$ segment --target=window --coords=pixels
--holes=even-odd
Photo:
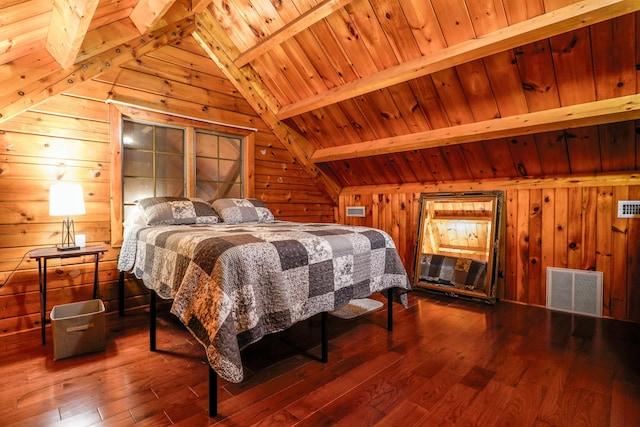
[[[195,157],[196,169],[195,175],[196,197],[208,200],[226,197],[243,197],[243,178],[242,139],[234,137],[196,130],[196,153]]]
[[[112,156],[111,179],[111,243],[112,247],[119,247],[122,241],[123,221],[135,206],[135,201],[143,197],[160,196],[176,196],[197,197],[207,200],[225,197],[253,197],[254,185],[253,179],[254,133],[252,129],[237,128],[149,112],[142,114],[134,108],[111,105],[111,134]]]
[[[124,120],[122,125],[123,171],[123,196],[124,218],[128,218],[128,213],[135,208],[135,201],[144,197],[161,196],[184,196],[185,192],[185,140],[185,130],[181,129]]]

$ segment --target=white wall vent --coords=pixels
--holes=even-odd
[[[548,267],[546,275],[546,307],[550,309],[598,317],[602,317],[603,297],[603,272]]]
[[[365,217],[365,207],[363,206],[348,206],[346,209],[346,216],[349,217]]]
[[[640,218],[640,201],[626,201],[620,200],[622,201],[618,201],[618,218]]]

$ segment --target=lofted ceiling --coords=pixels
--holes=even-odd
[[[636,121],[640,116],[640,0],[260,0],[0,0],[0,124],[82,83],[144,58],[163,46],[182,40],[193,42],[230,82],[230,90],[241,95],[333,201],[341,188],[353,186],[500,179],[608,173],[640,169],[640,142],[636,142]]]

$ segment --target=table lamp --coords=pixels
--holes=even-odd
[[[78,249],[75,240],[75,233],[73,220],[69,217],[73,215],[82,215],[86,213],[85,210],[82,186],[76,183],[57,183],[50,186],[50,216],[64,216],[67,218],[62,221],[62,243],[58,246],[58,250],[65,250]]]

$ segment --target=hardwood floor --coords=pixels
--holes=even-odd
[[[104,352],[53,361],[50,329],[45,347],[40,344],[39,329],[0,339],[0,426],[161,426],[170,425],[289,426],[420,426],[443,425],[480,426],[640,426],[640,325],[572,315],[502,302],[494,306],[436,295],[413,292],[408,310],[396,305],[393,333],[386,331],[386,309],[349,321],[329,316],[329,364],[320,364],[320,323],[318,318],[302,322],[285,332],[270,336],[244,350],[245,379],[240,385],[219,380],[219,417],[207,417],[207,367],[202,349],[163,306],[159,312],[158,353],[148,351],[148,311],[141,309],[129,311],[123,319],[114,314],[107,315],[107,348]]]

